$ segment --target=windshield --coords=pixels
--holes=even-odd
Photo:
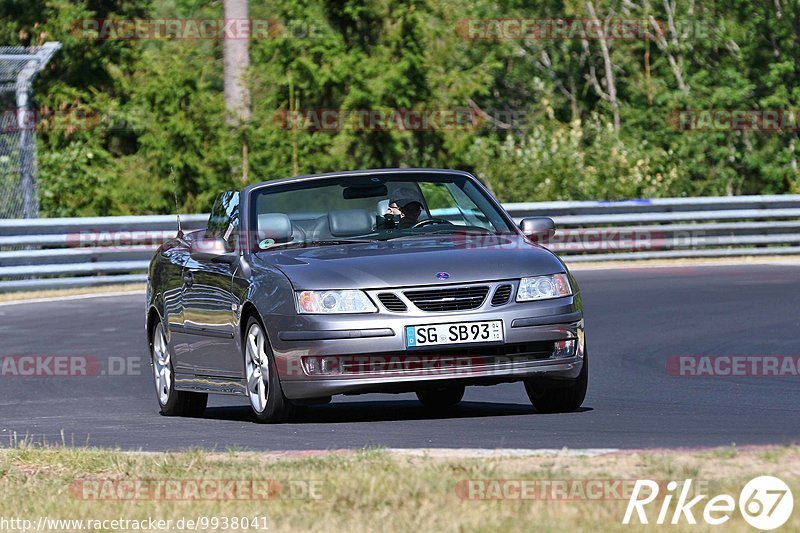
[[[476,184],[466,176],[445,174],[399,173],[336,177],[258,189],[253,192],[252,204],[254,208],[252,223],[257,235],[256,249],[267,250],[282,246],[314,246],[351,242],[383,240],[438,234],[450,234],[460,232],[475,232],[497,234],[513,232],[506,219]]]

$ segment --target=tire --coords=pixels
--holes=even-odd
[[[256,317],[249,317],[242,342],[242,350],[246,381],[247,393],[254,416],[258,423],[280,423],[289,421],[298,415],[298,408],[288,400],[283,393],[274,358],[263,324]]]
[[[153,329],[150,341],[151,362],[153,370],[157,397],[160,409],[160,414],[164,416],[178,416],[199,417],[204,413],[207,403],[208,395],[204,393],[199,393],[175,390],[173,362],[165,336],[162,323],[159,321]]]
[[[447,385],[440,388],[416,391],[416,394],[419,400],[425,407],[435,409],[448,408],[456,405],[462,400],[465,390],[464,385]]]
[[[582,368],[577,378],[569,380],[546,378],[533,378],[524,380],[526,392],[533,406],[541,413],[560,413],[571,412],[580,408],[585,398],[588,386],[588,355],[584,355]]]

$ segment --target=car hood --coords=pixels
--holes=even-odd
[[[256,253],[255,267],[262,263],[277,267],[287,276],[294,288],[299,290],[360,288],[371,289],[450,283],[464,283],[518,278],[524,276],[552,274],[565,271],[564,265],[554,254],[517,236],[464,237],[450,235],[441,237],[419,237],[369,243],[350,244],[280,250]]]

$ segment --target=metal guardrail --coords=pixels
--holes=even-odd
[[[568,263],[641,259],[666,259],[800,254],[800,195],[674,198],[612,202],[603,201],[511,203],[504,206],[516,221],[528,216],[551,216],[559,228],[555,237],[543,244],[561,255]],[[145,216],[0,220],[0,292],[90,286],[145,281],[149,261],[158,244],[175,235],[175,216],[162,216]],[[205,227],[207,215],[182,216],[185,231]]]
[[[94,286],[142,282],[146,281],[146,271],[153,253],[160,243],[174,236],[177,228],[175,215],[158,216],[137,216],[0,220],[0,292]],[[189,231],[204,227],[209,215],[182,215],[181,220],[184,230]]]
[[[545,244],[569,263],[604,261],[689,258],[702,258],[800,254],[800,195],[765,195],[757,196],[646,199],[612,202],[606,201],[512,203],[503,205],[517,221],[527,216],[552,216],[560,230],[554,238]]]

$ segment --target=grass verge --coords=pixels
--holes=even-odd
[[[144,292],[146,288],[144,283],[134,283],[130,284],[123,284],[107,285],[95,287],[59,289],[36,291],[27,291],[0,293],[0,302],[19,301],[68,297],[99,294],[140,291]]]
[[[53,519],[98,520],[173,520],[170,530],[178,531],[177,520],[208,520],[195,529],[203,531],[246,530],[230,526],[234,517],[264,517],[255,530],[288,531],[641,531],[649,526],[622,526],[627,499],[615,497],[587,498],[579,490],[566,499],[506,499],[483,501],[467,498],[463,488],[468,480],[530,480],[571,481],[571,490],[589,480],[606,480],[605,488],[616,482],[647,478],[663,482],[690,478],[710,496],[726,493],[737,499],[744,484],[755,476],[778,475],[800,497],[800,447],[627,452],[592,457],[556,456],[504,457],[454,457],[452,453],[417,456],[380,450],[320,453],[270,453],[230,452],[132,453],[108,450],[40,447],[25,444],[0,450],[0,517],[30,519],[35,525],[41,516]],[[724,531],[753,531],[736,509]],[[239,491],[224,493],[220,481],[248,481]],[[783,530],[800,530],[800,513],[796,510]],[[711,526],[683,524],[669,530],[711,531]],[[195,499],[193,488],[206,481],[208,500]],[[655,521],[663,499],[647,508],[650,521]],[[707,499],[695,507],[695,516],[702,525],[702,509]],[[270,487],[266,490],[253,490],[255,481]],[[107,530],[132,529],[108,525]],[[62,529],[79,530],[75,524]]]

